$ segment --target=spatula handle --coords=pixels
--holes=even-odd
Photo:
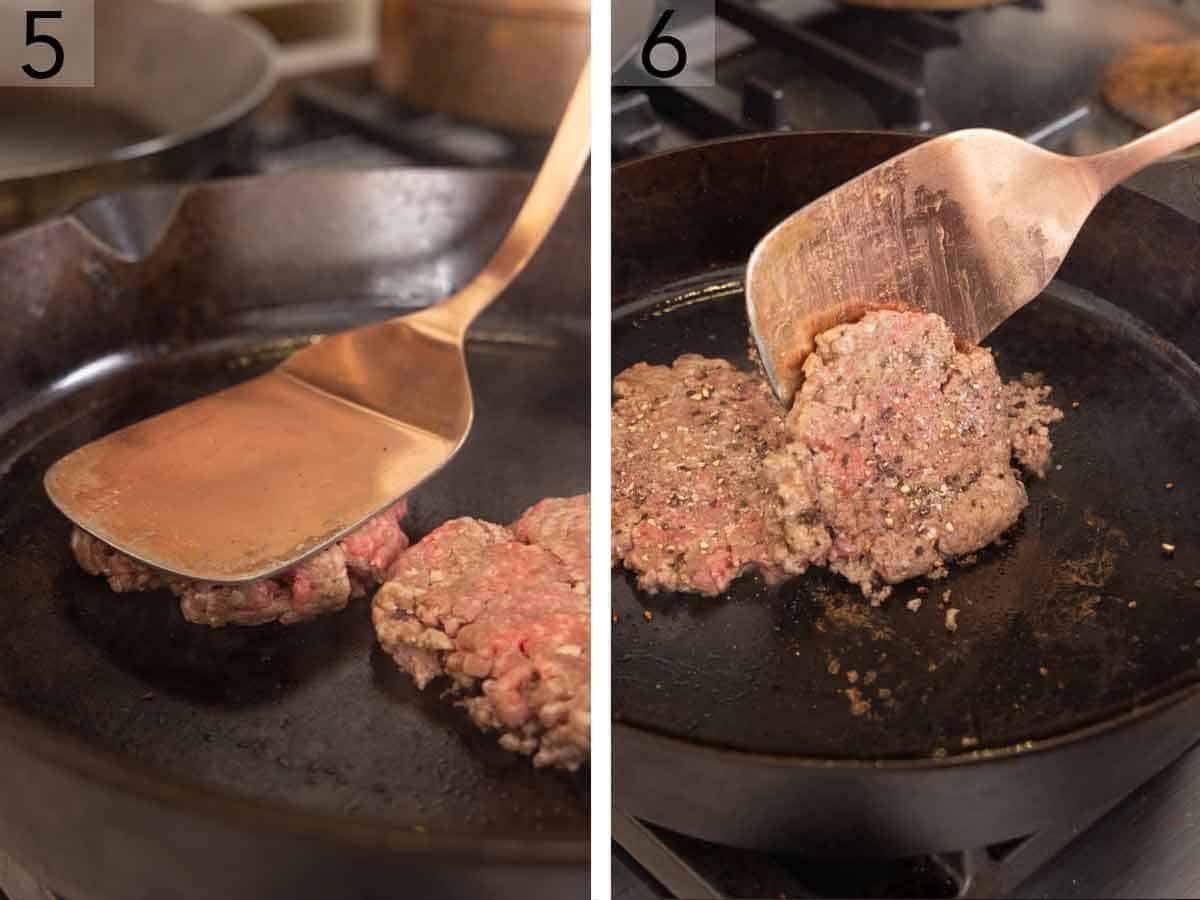
[[[461,336],[476,316],[500,294],[522,270],[541,244],[557,218],[589,155],[590,149],[590,60],[584,66],[547,154],[528,194],[507,234],[484,268],[459,292],[429,312],[439,314],[440,324]]]
[[[1119,148],[1083,158],[1095,174],[1102,194],[1106,193],[1119,183],[1149,165],[1178,151],[1200,143],[1200,110],[1196,110]]]

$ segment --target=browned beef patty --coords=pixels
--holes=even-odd
[[[817,337],[817,348],[804,365],[804,383],[787,418],[787,446],[766,460],[768,479],[778,488],[789,554],[784,559],[788,571],[802,572],[807,564],[826,565],[860,586],[875,603],[890,594],[890,584],[932,572],[948,558],[966,554],[989,543],[1016,521],[1028,498],[1012,462],[1014,455],[1025,468],[1042,475],[1050,461],[1049,425],[1063,415],[1045,402],[1049,390],[1028,376],[1019,383],[1002,384],[989,350],[956,351],[953,335],[942,318],[930,314],[878,311],[853,324],[836,327]]]
[[[644,591],[683,590],[720,594],[740,573],[756,567],[770,578],[783,577],[778,561],[787,553],[774,485],[765,478],[762,463],[767,454],[782,447],[784,435],[783,410],[759,376],[739,370],[726,361],[690,354],[679,357],[671,367],[636,364],[614,379],[615,402],[612,411],[612,550],[614,558],[638,573],[638,586]]]
[[[588,589],[588,496],[541,501],[509,528],[469,518],[449,520],[402,554],[393,566],[391,577],[374,596],[373,619],[381,644],[422,689],[437,676],[449,676],[473,720],[482,728],[499,731],[502,747],[532,756],[535,767],[555,766],[575,771],[588,758],[590,742],[590,609]]]
[[[112,590],[120,593],[167,588],[179,598],[181,610],[188,621],[217,628],[228,624],[256,625],[274,621],[291,624],[344,608],[351,596],[360,596],[379,583],[396,556],[409,544],[399,524],[407,508],[403,499],[388,510],[376,516],[338,542],[286,572],[267,578],[236,585],[192,581],[169,576],[129,557],[76,527],[71,534],[71,547],[81,567],[90,574],[105,576]]]

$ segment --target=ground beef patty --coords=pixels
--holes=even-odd
[[[125,555],[76,527],[71,534],[71,547],[81,567],[90,574],[105,576],[112,590],[119,593],[167,588],[179,598],[182,613],[188,621],[218,628],[227,624],[256,625],[274,621],[291,624],[344,608],[351,596],[362,596],[381,581],[394,559],[409,543],[399,524],[407,508],[403,499],[388,510],[376,516],[338,542],[291,569],[273,577],[237,585],[191,581],[164,574]]]
[[[554,553],[566,566],[569,572],[579,580],[587,581],[590,564],[590,509],[589,494],[569,498],[547,498],[530,507],[511,527],[513,534],[521,541],[542,546]]]
[[[670,367],[638,364],[619,374],[614,381],[615,402],[612,409],[613,473],[612,546],[614,558],[639,573],[638,585],[643,591],[687,590],[710,594],[723,592],[740,573],[757,567],[771,580],[784,575],[777,561],[786,554],[774,486],[765,479],[761,461],[784,444],[783,410],[759,376],[739,370],[726,361],[690,354],[679,357]]]
[[[853,324],[836,327],[817,337],[817,348],[804,365],[804,382],[787,420],[787,446],[767,459],[765,470],[779,491],[789,552],[780,559],[789,572],[802,572],[807,564],[825,564],[854,582],[876,603],[891,593],[888,585],[941,568],[943,560],[983,547],[1014,523],[1027,503],[1026,492],[1012,464],[1014,454],[1023,467],[1042,475],[1049,462],[1048,425],[1063,415],[1045,402],[1049,389],[1028,376],[1016,383],[1002,384],[990,351],[979,347],[960,354],[945,320],[930,314],[878,311]]]
[[[438,676],[449,675],[473,721],[482,728],[501,731],[500,744],[508,750],[531,755],[535,765],[577,769],[588,757],[590,736],[588,542],[588,496],[540,501],[509,528],[469,518],[458,518],[442,525],[397,558],[390,579],[376,592],[372,616],[380,643],[422,688]]]

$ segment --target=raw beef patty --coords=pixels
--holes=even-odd
[[[276,576],[241,584],[226,584],[192,581],[167,575],[125,555],[77,527],[71,532],[71,547],[81,567],[90,574],[104,576],[113,590],[119,593],[167,588],[178,597],[183,615],[190,622],[216,627],[227,625],[256,625],[274,621],[291,624],[344,608],[351,596],[362,596],[381,581],[397,554],[409,544],[399,524],[407,508],[403,499],[389,509],[371,518],[351,534],[300,564]]]
[[[463,517],[445,523],[399,556],[373,601],[373,621],[382,646],[422,689],[437,677],[448,676],[474,722],[482,728],[499,731],[502,747],[532,756],[534,765],[576,769],[588,758],[590,735],[590,639],[588,495],[542,500],[509,527]]]
[[[759,376],[739,370],[726,361],[687,353],[669,366],[635,365],[615,377],[612,416],[612,551],[615,559],[638,573],[638,587],[645,591],[694,591],[706,594],[721,594],[740,573],[757,568],[772,580],[783,576],[778,560],[787,552],[774,486],[764,477],[763,458],[784,445],[784,412]]]

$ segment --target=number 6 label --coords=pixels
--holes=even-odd
[[[626,54],[629,60],[614,76],[613,83],[620,86],[705,86],[715,84],[716,31],[715,0],[659,0],[650,19],[635,19],[631,17],[646,15],[646,4],[613,0],[614,54]],[[637,34],[638,46],[615,46],[618,40],[627,42]]]
[[[0,0],[0,87],[94,87],[94,56],[95,0]]]
[[[677,37],[663,34],[664,29],[674,14],[675,10],[667,9],[662,14],[650,35],[643,46],[641,53],[642,66],[648,73],[658,78],[668,79],[680,74],[687,67],[687,54],[685,44]],[[675,56],[675,61],[668,67],[664,68],[655,63],[654,50],[665,46],[671,48]]]

